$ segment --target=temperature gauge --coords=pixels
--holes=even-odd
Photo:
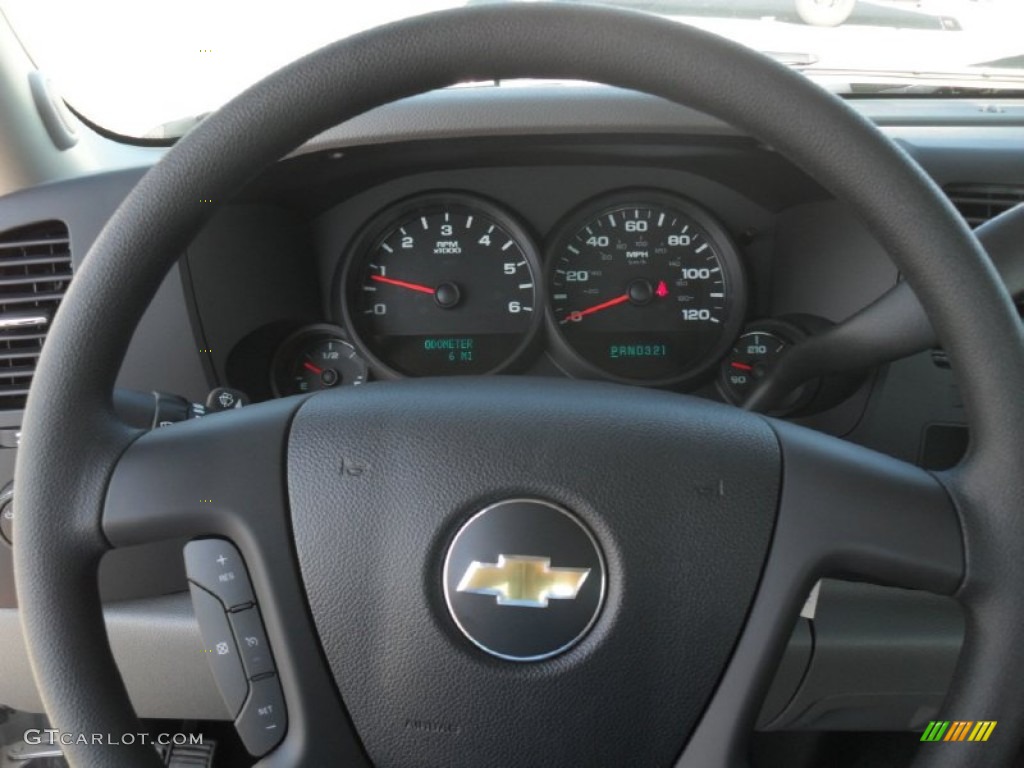
[[[718,380],[719,388],[728,401],[738,405],[743,403],[761,380],[767,375],[795,341],[806,334],[800,331],[788,332],[788,327],[784,332],[781,322],[763,321],[763,324],[752,326],[742,333],[726,357],[722,361]],[[789,412],[805,404],[813,393],[814,388],[810,383],[796,389],[780,406],[776,412]]]
[[[275,396],[309,393],[341,386],[363,384],[367,379],[367,365],[352,344],[327,330],[305,329],[284,342],[276,354],[273,368],[272,385]]]
[[[789,346],[789,342],[774,333],[763,331],[752,331],[741,335],[723,363],[720,378],[724,390],[731,401],[737,403],[742,403],[758,382],[768,371]]]

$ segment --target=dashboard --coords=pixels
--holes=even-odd
[[[689,381],[710,367],[735,335],[743,316],[745,289],[743,265],[729,237],[712,216],[692,202],[654,190],[619,191],[583,204],[558,225],[543,252],[513,215],[482,197],[442,191],[398,203],[369,223],[345,263],[338,287],[340,312],[361,352],[371,361],[374,372],[383,376],[498,373],[516,366],[529,349],[537,347],[542,323],[548,331],[543,346],[562,369],[619,381],[669,385]],[[338,381],[338,375],[319,378],[322,387]]]
[[[729,403],[741,402],[762,372],[798,338],[849,317],[893,287],[900,278],[884,249],[839,200],[772,149],[701,114],[650,97],[594,86],[452,89],[389,105],[321,135],[271,167],[257,171],[247,188],[219,205],[162,286],[136,333],[117,384],[125,389],[171,392],[200,403],[215,386],[236,387],[254,401],[399,377],[498,375],[596,379],[659,388]],[[899,729],[938,707],[959,649],[963,623],[954,608],[937,599],[831,582],[813,627],[802,619],[761,724],[775,728]],[[112,552],[100,573],[103,599],[121,606],[111,635],[137,710],[146,717],[224,718],[223,705],[195,648],[179,542]],[[785,417],[932,469],[955,464],[966,438],[964,412],[947,361],[929,351],[840,382],[811,382],[782,405]],[[1021,188],[1024,160],[1020,150],[1022,108],[1012,103],[995,108],[957,100],[872,100],[852,103],[916,158],[943,188],[966,183],[983,190]],[[109,216],[164,150],[106,143],[80,172],[0,197],[0,233],[45,220],[64,223],[71,265],[77,269]],[[28,712],[40,706],[24,652],[11,576],[10,548],[0,542],[0,638],[11,651],[0,658],[0,701]],[[0,481],[11,478],[21,412],[14,406],[0,411]],[[157,688],[148,683],[161,667],[169,684]],[[878,652],[865,672],[862,650],[869,645]],[[865,615],[851,642],[848,622]],[[907,632],[893,638],[892,625],[902,620]]]
[[[770,150],[742,137],[664,138],[551,136],[517,140],[466,139],[458,144],[421,142],[304,155],[272,169],[212,220],[187,253],[187,276],[212,375],[257,400],[390,378],[503,374],[583,378],[670,389],[739,404],[773,360],[806,334],[847,317],[894,285],[898,276],[885,254],[825,191]],[[813,381],[783,405],[786,414],[809,416],[835,410],[865,382],[860,376],[824,399],[814,396],[825,389]],[[838,418],[848,426],[856,420],[857,402]]]

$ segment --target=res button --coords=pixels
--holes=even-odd
[[[246,569],[240,553],[231,543],[220,539],[207,539],[188,542],[183,549],[187,575],[190,580],[214,595],[221,600],[226,608],[230,609],[254,603],[254,597]]]

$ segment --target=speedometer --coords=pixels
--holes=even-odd
[[[585,214],[573,217],[555,239],[548,259],[549,318],[562,360],[572,372],[624,382],[664,386],[683,383],[707,372],[727,350],[741,327],[745,303],[743,266],[726,232],[706,211],[687,201],[660,193],[633,193],[603,199],[589,205]]]
[[[522,355],[541,324],[543,311],[536,277],[539,272],[536,250],[526,232],[509,216],[491,203],[466,195],[443,193],[410,200],[384,212],[372,223],[348,260],[344,276],[343,307],[349,329],[377,372],[386,375],[426,376],[494,373],[504,369]]]

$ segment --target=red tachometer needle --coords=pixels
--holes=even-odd
[[[394,279],[379,275],[370,275],[370,279],[374,281],[433,295],[435,293],[435,289],[422,285]]]
[[[583,310],[570,312],[566,318],[561,321],[563,323],[577,320],[583,317],[618,305],[629,301],[629,294],[622,295]]]
[[[303,367],[307,370],[317,375],[322,375],[323,370],[312,363],[307,361],[303,362]]]
[[[753,371],[753,366],[751,365],[739,362],[731,362],[730,365],[732,368],[744,371]]]

